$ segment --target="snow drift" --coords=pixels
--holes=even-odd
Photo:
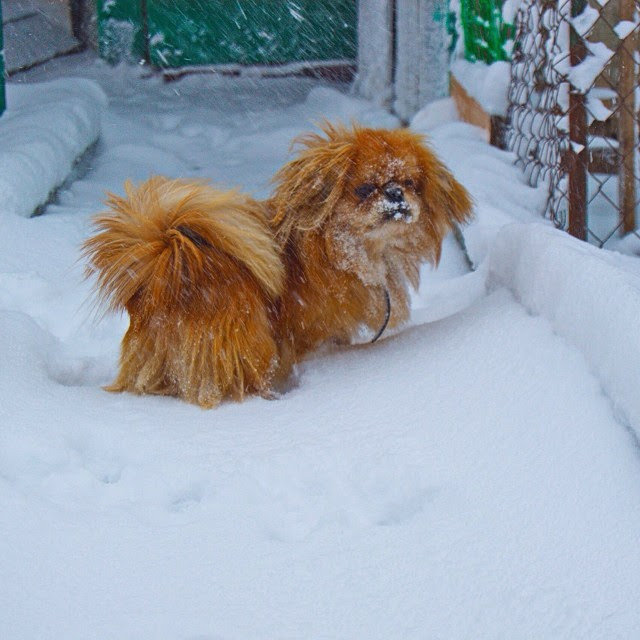
[[[548,226],[515,224],[504,227],[495,239],[489,259],[489,287],[505,286],[513,291],[517,299],[531,311],[548,319],[556,332],[581,351],[615,405],[618,417],[630,423],[640,436],[640,396],[639,392],[640,336],[637,323],[640,316],[640,281],[637,260],[590,246]]]

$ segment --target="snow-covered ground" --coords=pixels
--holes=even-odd
[[[85,170],[40,217],[27,219],[0,209],[0,590],[0,637],[9,639],[432,638],[630,639],[640,637],[640,460],[635,431],[640,425],[636,394],[640,361],[639,338],[633,333],[640,297],[636,260],[584,246],[538,223],[539,194],[526,186],[506,154],[486,145],[477,129],[451,120],[450,103],[439,103],[414,120],[477,199],[477,222],[464,233],[476,271],[470,273],[456,243],[449,238],[439,271],[424,270],[424,286],[415,294],[412,326],[374,345],[326,350],[302,364],[296,386],[275,402],[254,398],[207,412],[171,398],[110,395],[99,388],[113,376],[126,317],[96,316],[77,256],[106,189],[119,191],[125,178],[141,179],[152,173],[203,176],[265,196],[270,175],[286,158],[291,138],[322,117],[392,126],[395,120],[375,107],[307,79],[193,78],[166,84],[128,68],[110,69],[82,55],[21,77],[23,82],[77,75],[97,81],[108,96],[99,145]]]

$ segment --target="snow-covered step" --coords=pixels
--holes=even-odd
[[[31,2],[25,2],[16,1],[12,2],[4,2],[2,8],[2,19],[3,25],[16,20],[19,20],[26,17],[35,15],[38,11]]]
[[[37,9],[36,4],[16,3],[8,3],[3,8],[3,24],[5,47],[5,69],[7,74],[11,75],[21,70],[29,68],[58,56],[67,54],[79,50],[82,45],[70,32],[65,26],[54,18]]]

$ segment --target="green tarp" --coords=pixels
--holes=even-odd
[[[357,52],[357,0],[217,0],[98,0],[100,51],[103,58],[114,62],[124,58],[145,59],[162,68],[210,64],[273,64],[306,61],[354,60]]]

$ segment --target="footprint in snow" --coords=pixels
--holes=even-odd
[[[168,511],[175,513],[182,513],[188,511],[201,503],[204,496],[204,491],[202,487],[198,485],[194,485],[175,495],[168,505]]]
[[[435,489],[427,489],[414,492],[390,501],[384,505],[375,523],[380,526],[394,526],[401,525],[409,521],[422,512],[425,508],[428,502],[432,501],[435,494]]]

